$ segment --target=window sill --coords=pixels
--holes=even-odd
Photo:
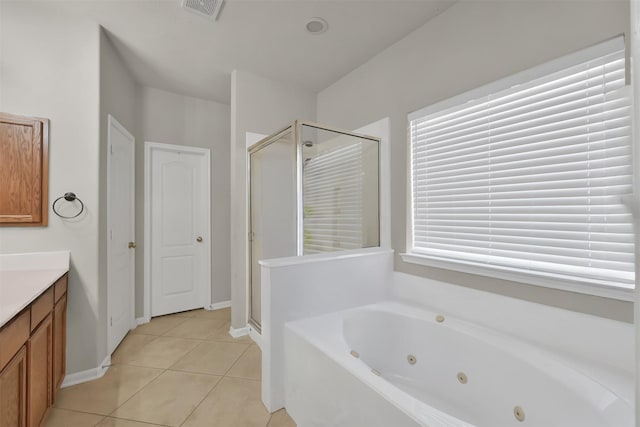
[[[402,253],[401,257],[404,262],[483,276],[561,290],[631,302],[635,300],[634,289],[610,286],[602,284],[580,281],[567,277],[551,275],[535,274],[524,270],[485,266],[471,262],[454,261],[434,256],[412,253]]]

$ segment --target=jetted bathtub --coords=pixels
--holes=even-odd
[[[289,323],[285,327],[285,406],[300,427],[319,426],[373,426],[396,427],[408,426],[451,427],[473,426],[484,427],[522,426],[537,427],[633,427],[633,380],[598,367],[591,371],[588,365],[542,349],[510,336],[463,321],[397,302],[385,302]]]

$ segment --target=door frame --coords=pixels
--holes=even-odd
[[[144,146],[144,322],[149,322],[151,318],[151,242],[152,238],[151,233],[151,156],[153,151],[183,152],[201,155],[205,158],[207,167],[205,173],[206,180],[205,184],[207,197],[209,201],[209,208],[205,214],[205,222],[203,234],[209,237],[209,241],[205,248],[205,255],[207,278],[204,279],[205,284],[203,308],[207,308],[211,303],[212,299],[211,272],[211,245],[212,239],[210,230],[211,226],[211,172],[210,149],[196,147],[145,141]]]
[[[109,233],[112,227],[112,219],[110,213],[111,199],[110,195],[111,175],[110,167],[112,163],[111,156],[109,152],[111,148],[112,127],[116,128],[128,138],[132,145],[132,155],[130,159],[130,169],[132,181],[130,204],[131,208],[130,213],[130,217],[133,221],[133,234],[131,237],[135,242],[135,137],[113,116],[108,113],[107,120],[107,180],[106,184],[107,202],[106,216],[107,218],[107,249],[106,247],[107,268],[107,348],[111,349],[111,328],[109,324],[111,316],[111,302],[109,297],[110,279],[114,276],[110,274],[112,267],[112,260],[110,254],[112,243],[109,237]],[[130,254],[132,266],[131,277],[130,302],[130,330],[138,326],[135,317],[135,250],[130,250]]]

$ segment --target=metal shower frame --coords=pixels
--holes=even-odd
[[[296,173],[295,185],[290,189],[297,195],[296,199],[295,214],[296,221],[297,243],[296,256],[302,256],[304,251],[304,241],[303,234],[304,226],[303,209],[304,203],[302,195],[303,188],[302,149],[303,144],[301,140],[302,126],[305,126],[376,142],[378,146],[378,234],[380,243],[381,187],[381,139],[375,137],[328,126],[305,120],[295,120],[292,124],[262,139],[248,148],[246,161],[247,167],[247,221],[248,232],[247,237],[247,254],[246,273],[247,281],[246,285],[248,298],[248,321],[260,334],[262,325],[252,317],[252,308],[253,298],[251,285],[252,281],[252,236],[251,175],[251,155],[267,147],[290,131],[292,135],[292,143],[294,166]]]

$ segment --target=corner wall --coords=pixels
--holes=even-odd
[[[144,141],[208,148],[211,150],[211,275],[212,300],[206,304],[231,301],[230,266],[230,167],[229,163],[230,151],[230,106],[216,102],[185,96],[143,86],[140,90],[139,108],[140,114],[140,137],[136,142],[136,239],[139,249],[136,250],[136,317],[142,317],[144,309]]]
[[[137,125],[138,120],[137,107],[138,86],[102,27],[100,33],[100,91],[99,95],[100,105],[99,117],[100,129],[100,168],[99,172],[100,216],[98,233],[99,251],[99,317],[99,325],[102,335],[96,335],[99,353],[104,359],[108,354],[108,292],[107,269],[108,252],[107,247],[107,194],[107,181],[108,169],[107,165],[108,151],[108,116],[111,115],[134,136],[137,144],[139,139]]]
[[[100,310],[98,236],[98,225],[100,220],[99,193],[99,29],[97,24],[81,18],[48,2],[2,1],[0,7],[0,110],[15,114],[50,118],[49,191],[49,223],[47,227],[0,227],[0,253],[71,250],[71,264],[69,278],[67,344],[67,373],[74,373],[94,368],[100,364],[104,357],[99,339],[106,339],[106,323],[99,322]],[[74,192],[84,201],[86,213],[76,220],[62,220],[51,211],[51,204],[57,198],[69,190]]]
[[[233,196],[231,203],[231,274],[232,328],[239,329],[247,326],[247,289],[248,233],[246,212],[247,208],[247,155],[246,136],[247,132],[269,135],[283,129],[297,119],[316,120],[316,95],[312,92],[235,69],[232,74],[231,101],[231,150],[230,154],[231,172],[231,189]]]
[[[395,250],[395,270],[415,275],[577,311],[629,322],[633,319],[632,303],[579,294],[404,263],[398,255],[406,250],[407,200],[407,114],[428,105],[623,33],[629,34],[629,3],[625,1],[601,1],[587,2],[565,1],[544,2],[532,0],[504,1],[459,2],[403,39],[382,52],[318,94],[318,121],[347,129],[354,129],[384,117],[391,117],[391,206],[392,246]]]

